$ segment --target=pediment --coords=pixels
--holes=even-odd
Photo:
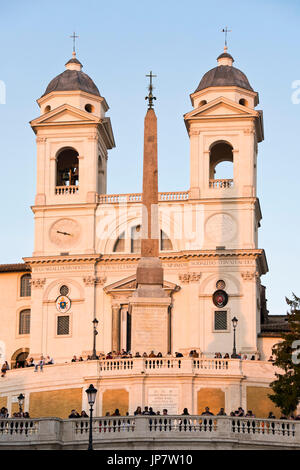
[[[125,293],[126,292],[133,292],[136,288],[136,275],[132,275],[132,276],[122,279],[116,282],[109,285],[105,286],[104,290],[107,294],[111,294],[121,292]],[[164,280],[164,283],[163,288],[167,291],[177,291],[181,288],[178,285],[169,281]]]
[[[33,126],[59,123],[63,122],[84,123],[98,123],[100,119],[82,110],[78,110],[78,109],[70,105],[65,104],[45,114],[44,114],[29,123]]]
[[[223,97],[220,97],[200,107],[195,109],[184,116],[186,120],[191,119],[211,117],[226,117],[241,116],[249,117],[253,116],[256,117],[258,112],[257,111],[245,106],[243,106],[235,102]]]

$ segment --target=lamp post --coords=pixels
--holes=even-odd
[[[88,450],[93,450],[93,443],[92,426],[93,410],[93,406],[95,402],[97,391],[91,383],[89,387],[86,391],[88,398],[88,402],[90,406],[90,413],[89,432],[89,439]]]
[[[23,406],[25,397],[22,393],[17,397],[19,404],[19,411],[21,414],[23,410]]]
[[[237,358],[238,356],[236,352],[236,329],[238,322],[238,320],[235,316],[232,320],[233,329],[234,333],[233,346],[233,352],[231,356],[231,358]]]
[[[97,326],[99,322],[96,318],[92,321],[93,325],[93,349],[92,360],[97,360],[98,358],[96,352],[96,336],[98,335]]]

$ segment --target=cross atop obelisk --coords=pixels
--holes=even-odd
[[[142,217],[141,250],[141,258],[138,263],[136,274],[136,288],[132,296],[129,300],[129,310],[131,314],[131,350],[133,354],[139,351],[144,351],[148,353],[152,351],[159,352],[163,355],[170,351],[169,315],[171,299],[163,288],[163,269],[159,254],[160,233],[158,211],[158,172],[157,149],[157,119],[153,107],[153,99],[152,72],[150,72],[150,81],[148,101],[148,108],[144,122],[144,143],[143,176]]]
[[[158,213],[158,172],[157,149],[157,120],[155,112],[153,108],[153,100],[156,99],[153,95],[152,77],[156,77],[151,73],[146,76],[150,78],[148,101],[148,109],[145,117],[144,126],[144,148],[143,171],[142,221],[141,246],[141,259],[137,268],[137,279],[138,295],[148,296],[152,296],[155,289],[157,295],[164,296],[163,285],[163,271],[161,263],[159,259],[159,247],[160,235]]]
[[[157,77],[157,76],[152,74],[152,71],[149,72],[151,73],[145,76],[148,78],[150,78],[150,82],[148,88],[149,92],[148,96],[145,97],[145,100],[148,100],[148,109],[152,109],[153,107],[153,101],[156,100],[156,97],[153,96],[153,92],[152,94],[154,88],[152,82],[152,78]]]

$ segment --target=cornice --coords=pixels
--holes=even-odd
[[[268,271],[268,267],[264,250],[260,249],[245,249],[243,250],[225,250],[221,251],[209,250],[186,251],[161,253],[159,257],[163,262],[176,261],[184,261],[188,262],[197,259],[201,260],[220,259],[251,259],[256,261],[258,269],[259,275],[266,274]],[[54,265],[69,264],[71,265],[76,263],[96,265],[97,264],[102,265],[118,263],[131,263],[135,265],[140,260],[140,256],[136,254],[119,254],[109,254],[103,255],[99,254],[91,255],[48,256],[29,257],[23,258],[25,263],[29,266],[40,265]]]
[[[26,263],[31,266],[33,265],[58,264],[69,264],[78,263],[89,264],[93,264],[97,263],[100,259],[101,255],[97,254],[93,255],[86,255],[81,255],[57,256],[47,256],[29,257],[23,258]]]
[[[37,99],[36,101],[38,104],[42,104],[43,102],[47,102],[51,97],[59,95],[60,96],[74,96],[78,95],[79,96],[81,95],[88,98],[92,97],[93,101],[103,102],[105,103],[105,107],[107,107],[106,112],[109,108],[109,107],[104,97],[95,95],[81,90],[71,90],[69,91],[63,90],[59,91],[53,91]]]
[[[59,209],[64,209],[68,208],[68,211],[75,210],[79,208],[83,208],[85,209],[89,208],[92,209],[96,209],[99,204],[97,203],[81,203],[77,202],[71,203],[69,202],[65,204],[59,204],[39,205],[35,205],[31,206],[31,210],[35,213],[39,211],[46,211],[44,210],[51,211],[51,210],[55,211]]]
[[[258,261],[258,265],[260,274],[266,274],[268,271],[268,267],[264,249],[244,249],[242,250],[224,250],[220,251],[212,250],[201,250],[185,251],[162,253],[161,252],[159,258],[163,261],[189,261],[197,259],[205,260],[214,259],[244,259],[246,258]],[[99,260],[99,264],[105,264],[119,262],[137,263],[140,260],[140,256],[136,254],[119,254],[102,255]]]

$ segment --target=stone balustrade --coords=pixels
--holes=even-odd
[[[55,190],[55,194],[58,195],[72,195],[78,193],[79,189],[79,186],[71,185],[73,186],[56,186]]]
[[[232,188],[233,186],[233,179],[211,179],[209,182],[209,187],[213,189],[225,189]]]
[[[191,358],[144,358],[118,359],[100,360],[98,369],[101,376],[120,374],[122,375],[127,374],[133,375],[142,373],[151,375],[160,374],[177,374],[181,372],[186,374],[201,375],[242,375],[242,370],[241,361],[236,359],[213,359],[201,358],[197,359]]]
[[[30,367],[17,369],[8,370],[5,377],[1,382],[4,388],[10,384],[18,387],[25,383],[34,383],[36,379],[46,381],[53,380],[63,374],[66,378],[74,375],[83,376],[96,376],[105,378],[114,377],[134,376],[142,374],[155,377],[161,375],[177,376],[181,374],[202,377],[240,377],[240,378],[252,376],[255,371],[255,376],[264,377],[268,376],[273,377],[274,370],[271,362],[233,359],[189,358],[180,358],[167,357],[163,358],[141,358],[113,359],[77,362],[59,363],[52,365],[44,366],[43,375],[33,373],[34,368]]]
[[[193,375],[215,376],[226,375],[226,376],[247,375],[251,374],[249,367],[253,366],[254,361],[242,361],[238,359],[183,358],[164,357],[166,358],[132,358],[85,361],[73,363],[71,362],[44,366],[43,373],[43,377],[48,381],[48,377],[57,376],[62,373],[68,376],[76,372],[77,368],[80,374],[96,375],[103,377],[146,374],[147,375],[159,375],[163,374],[172,375],[177,375],[181,373]],[[27,380],[32,374],[35,368],[29,367],[24,368],[8,370],[5,377],[5,382],[12,380],[17,383]],[[269,367],[271,363],[266,363],[262,361],[255,361],[256,365],[262,367],[265,365]],[[59,370],[63,368],[63,372]]]
[[[142,201],[142,193],[132,193],[130,194],[114,194],[112,195],[108,194],[104,194],[98,195],[98,203],[103,204],[131,203],[140,202]],[[159,192],[158,197],[159,202],[168,201],[166,202],[175,201],[184,201],[189,199],[189,191],[181,191],[177,192]]]
[[[145,448],[150,449],[222,449],[296,449],[300,447],[300,422],[287,420],[276,420],[212,416],[154,416],[144,416],[108,417],[92,418],[94,449],[122,449],[141,449]],[[89,428],[89,419],[74,419],[64,420],[57,418],[42,418],[38,419],[0,419],[0,448],[7,448],[22,449],[31,447],[37,449],[83,449],[87,447]]]

